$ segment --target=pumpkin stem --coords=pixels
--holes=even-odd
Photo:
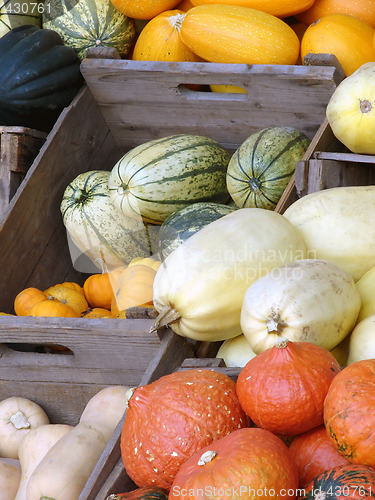
[[[180,32],[180,29],[183,21],[185,17],[185,14],[179,14],[179,13],[177,14],[169,17],[169,21],[170,23],[176,31]]]
[[[22,429],[26,429],[30,428],[30,423],[28,420],[27,416],[20,410],[19,410],[10,417],[10,421],[17,430]]]
[[[181,317],[179,313],[176,310],[169,306],[164,306],[155,320],[149,332],[152,333],[163,327],[168,326],[173,323],[177,322]]]
[[[360,111],[363,113],[367,113],[371,112],[372,108],[372,105],[370,101],[366,100],[360,100]]]
[[[275,343],[275,347],[283,349],[287,347],[289,343],[289,339],[288,339],[284,337],[281,337],[277,339]]]
[[[217,453],[213,450],[208,450],[202,454],[198,461],[198,465],[200,466],[204,466],[207,463],[211,462],[216,455]]]

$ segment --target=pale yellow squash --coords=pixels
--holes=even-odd
[[[304,196],[289,206],[284,215],[295,227],[303,237],[308,249],[309,257],[333,261],[340,266],[357,281],[370,269],[375,265],[375,248],[374,244],[375,238],[375,186],[352,186],[327,189]]]
[[[245,335],[242,334],[238,336],[230,339],[225,340],[220,347],[217,353],[216,358],[221,358],[224,360],[226,367],[244,367],[250,359],[256,356],[249,344]]]
[[[154,282],[154,305],[159,313],[154,325],[154,330],[168,323],[177,334],[191,338],[204,341],[217,341],[241,335],[240,320],[241,308],[245,292],[251,283],[274,268],[295,260],[306,258],[306,249],[301,235],[282,215],[266,209],[246,208],[237,210],[209,224],[186,240],[166,258],[157,272]]]
[[[241,312],[241,327],[253,351],[258,354],[274,346],[279,338],[285,338],[294,342],[310,342],[330,350],[337,346],[354,328],[360,307],[360,296],[353,279],[341,268],[332,262],[324,260],[308,259],[291,263],[273,270],[253,283],[246,291]]]
[[[375,314],[374,314],[367,317],[358,323],[352,332],[350,336],[348,359],[347,363],[348,365],[361,360],[375,358]]]
[[[4,458],[0,458],[0,500],[15,500],[15,496],[20,482],[21,476],[21,468],[20,463],[18,459]]]
[[[351,151],[355,153],[370,154],[375,154],[375,142],[374,138],[375,122],[375,62],[371,62],[361,66],[358,70],[341,82],[335,90],[328,103],[326,111],[327,119],[335,136],[341,142]]]
[[[375,313],[375,266],[365,273],[357,283],[357,288],[360,294],[361,298],[361,308],[358,315],[357,322],[361,321],[367,317]]]

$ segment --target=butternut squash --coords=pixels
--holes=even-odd
[[[21,476],[21,468],[20,463],[18,459],[4,458],[0,458],[0,500],[15,500],[15,497],[20,480]]]
[[[26,434],[32,429],[41,425],[49,424],[48,416],[40,406],[34,402],[25,398],[17,397],[10,397],[0,402],[0,455],[1,457],[18,459],[18,448],[21,441]]]

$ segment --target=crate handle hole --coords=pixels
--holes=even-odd
[[[34,344],[30,343],[26,344],[18,343],[6,343],[7,348],[13,351],[19,352],[44,354],[67,355],[74,355],[73,351],[65,346],[58,344]]]
[[[177,88],[180,93],[186,97],[195,98],[202,98],[202,96],[206,96],[208,98],[214,98],[219,99],[222,97],[226,97],[230,96],[232,99],[239,100],[246,100],[247,98],[248,92],[245,88],[231,84],[227,83],[219,84],[197,84],[183,83],[179,84]]]

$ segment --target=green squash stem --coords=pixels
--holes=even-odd
[[[181,317],[179,312],[178,312],[170,306],[168,304],[162,308],[154,322],[150,330],[150,334],[160,329],[178,321]]]

